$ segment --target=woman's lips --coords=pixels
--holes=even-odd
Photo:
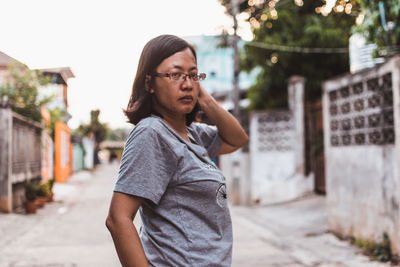
[[[191,96],[186,96],[179,98],[179,102],[180,101],[184,103],[188,103],[189,104],[193,102],[193,97]]]

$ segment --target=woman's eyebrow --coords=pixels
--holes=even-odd
[[[173,65],[172,68],[179,69],[180,70],[184,70],[184,68],[182,66],[178,65]],[[198,67],[194,66],[190,68],[189,71],[196,70],[198,69],[196,68]]]

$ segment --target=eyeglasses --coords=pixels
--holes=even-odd
[[[178,81],[179,80],[184,81],[188,78],[193,81],[196,82],[204,80],[206,78],[206,74],[204,73],[196,74],[198,73],[193,73],[187,74],[180,72],[173,72],[171,73],[153,73],[152,75],[156,77],[169,77],[170,80]]]

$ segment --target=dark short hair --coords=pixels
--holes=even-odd
[[[142,119],[154,114],[160,116],[152,106],[152,96],[146,89],[145,81],[146,79],[146,75],[151,75],[162,61],[176,53],[188,48],[191,50],[196,60],[196,53],[193,47],[186,41],[174,35],[161,35],[149,41],[145,46],[140,57],[136,75],[132,88],[131,94],[127,108],[124,112],[127,117],[129,122],[135,125]],[[196,114],[199,109],[198,103],[196,103],[194,109],[186,115],[186,124],[190,125],[195,119]],[[151,79],[151,84],[153,81],[153,76]]]

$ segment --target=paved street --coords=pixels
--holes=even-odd
[[[0,214],[0,267],[104,267],[120,266],[109,234],[104,225],[113,186],[118,166],[105,164],[99,167],[93,172],[84,171],[74,175],[66,184],[55,184],[56,201],[39,210],[36,215]],[[302,266],[313,266],[326,267],[331,266],[366,267],[390,266],[389,265],[370,261],[355,248],[327,232],[327,221],[323,197],[311,195],[300,200],[280,205],[253,208],[235,207],[231,208],[234,225],[234,244],[233,267],[256,266],[283,266],[287,267]]]

